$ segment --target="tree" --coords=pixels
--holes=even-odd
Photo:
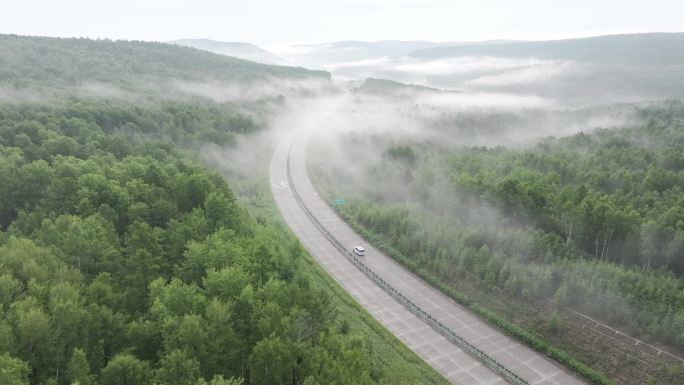
[[[684,231],[677,231],[668,243],[665,249],[665,260],[664,264],[666,268],[669,268],[672,263],[682,266],[684,263]]]
[[[29,385],[28,375],[29,373],[29,368],[28,364],[6,353],[0,356],[0,384],[5,385]]]
[[[79,307],[77,303],[66,301],[60,301],[55,304],[52,309],[52,317],[50,321],[55,346],[56,362],[58,368],[56,376],[59,382],[61,374],[60,370],[63,366],[67,357],[63,356],[76,345],[83,345],[85,342],[85,336],[87,317],[87,312]],[[80,381],[82,385],[88,385],[84,382]]]
[[[291,372],[293,358],[291,357],[291,353],[285,344],[277,337],[269,337],[258,342],[253,349],[250,358],[250,372],[253,385],[283,384],[287,382]]]
[[[208,296],[211,297],[215,297],[227,302],[240,295],[243,288],[249,284],[249,276],[238,266],[230,266],[220,270],[214,269],[207,270],[207,275],[202,281]]]
[[[199,369],[200,365],[198,360],[190,357],[184,350],[175,349],[161,357],[160,367],[157,373],[157,377],[162,384],[171,385],[192,385],[199,376]]]
[[[192,175],[182,177],[179,181],[178,189],[176,189],[178,198],[177,201],[181,210],[188,212],[204,203],[206,197],[210,189],[210,183],[204,174],[196,173],[190,174]]]
[[[209,382],[205,381],[203,378],[198,380],[194,385],[242,385],[245,381],[241,378],[235,378],[233,377],[228,379],[224,379],[224,376],[218,375],[213,377],[213,379]]]
[[[207,356],[206,354],[208,342],[207,338],[205,322],[203,318],[197,314],[186,314],[181,320],[179,329],[175,337],[178,340],[179,344],[189,356],[201,362],[206,361]]]
[[[385,153],[390,157],[406,163],[409,165],[413,165],[415,163],[416,157],[415,153],[412,147],[408,146],[397,146],[389,148]]]
[[[235,203],[235,199],[230,191],[226,192],[220,191],[215,191],[208,194],[204,203],[204,209],[207,221],[211,229],[215,231],[224,226],[234,230],[238,230],[237,226],[240,222],[239,213],[238,209]]]
[[[31,368],[30,379],[32,383],[36,383],[41,379],[45,379],[52,373],[54,350],[51,341],[51,332],[50,323],[48,315],[44,312],[33,298],[29,297],[27,299],[14,303],[10,309],[10,317],[13,322],[16,335],[16,346],[14,349],[18,357],[26,361],[31,363]]]
[[[7,352],[13,352],[16,346],[15,337],[12,325],[6,320],[0,320],[0,354]]]
[[[161,275],[166,268],[161,243],[161,229],[157,229],[153,228],[144,222],[134,222],[128,229],[125,239],[127,257],[123,264],[126,270],[118,272],[127,281],[129,305],[129,309],[136,311],[143,311],[148,301],[148,283],[153,279]]]
[[[90,375],[90,368],[85,354],[83,350],[79,348],[73,349],[73,351],[67,367],[67,380],[71,383],[77,382],[81,385],[90,385],[92,382],[92,378]]]
[[[652,262],[660,256],[664,245],[662,233],[660,227],[655,222],[651,221],[642,224],[641,229],[641,252],[644,259],[643,260],[642,269],[647,270],[651,267]]]
[[[193,314],[201,314],[204,310],[207,301],[200,288],[194,284],[184,284],[179,278],[174,278],[166,285],[163,278],[158,278],[150,283],[150,298],[153,305],[152,310],[153,314],[158,308],[160,312],[159,316],[181,316]]]
[[[239,354],[245,341],[238,336],[231,324],[232,312],[230,306],[222,302],[217,297],[209,302],[205,312],[206,326],[206,358],[202,363],[202,373],[208,377],[210,373],[228,375],[240,372]]]
[[[24,289],[23,285],[18,281],[10,274],[2,274],[0,277],[0,307],[4,307],[6,309],[17,299]]]
[[[244,252],[242,248],[238,243],[238,239],[232,230],[225,229],[221,229],[200,242],[196,242],[192,241],[187,244],[187,249],[184,255],[185,259],[180,268],[180,275],[187,281],[198,283],[202,282],[203,277],[206,275],[207,269],[220,269],[230,265],[242,265],[245,260]]]
[[[135,356],[127,353],[120,353],[113,358],[102,371],[100,377],[102,385],[148,385],[150,370],[148,363],[143,361],[138,360]]]

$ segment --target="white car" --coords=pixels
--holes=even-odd
[[[360,246],[357,246],[353,248],[353,252],[358,256],[364,256],[365,252],[364,248]]]

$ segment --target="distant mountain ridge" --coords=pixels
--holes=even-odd
[[[256,62],[265,64],[278,65],[291,65],[288,61],[251,43],[239,42],[230,42],[218,41],[207,39],[179,39],[166,42],[166,43],[196,48],[219,54]]]
[[[446,90],[415,84],[404,83],[385,79],[367,78],[360,86],[354,88],[354,91],[359,92],[383,94],[385,93],[416,92],[423,92],[442,93],[446,94],[453,93],[461,93],[458,91]]]
[[[441,59],[468,56],[525,57],[534,57],[544,59],[568,60],[598,62],[609,62],[619,60],[623,60],[635,63],[645,63],[684,62],[684,33],[644,33],[634,34],[610,35],[572,39],[539,41],[512,42],[489,44],[473,44],[424,48],[410,52],[407,56],[418,59]]]
[[[477,93],[522,94],[547,100],[551,103],[566,103],[577,107],[595,103],[632,102],[684,97],[684,33],[640,33],[542,41],[512,41],[454,42],[440,43],[424,41],[398,41],[390,40],[373,42],[343,41],[324,44],[294,46],[288,59],[304,67],[324,69],[341,81],[362,81],[369,78],[386,79],[409,84],[417,84],[441,89]],[[367,89],[387,89],[391,85],[370,82]]]

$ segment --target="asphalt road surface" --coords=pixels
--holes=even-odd
[[[316,192],[306,173],[305,161],[306,147],[312,130],[303,130],[286,136],[278,146],[271,162],[270,176],[272,192],[277,205],[285,221],[313,257],[341,286],[377,320],[453,384],[507,384],[504,378],[460,348],[399,302],[362,271],[324,235],[303,209],[293,193],[287,177],[288,155],[293,186],[312,215],[349,250],[358,245],[367,249],[362,261],[388,283],[452,331],[482,351],[531,384],[545,384],[572,385],[585,383],[562,366],[505,335],[487,324],[443,294],[439,292],[367,243],[341,219],[336,214]]]

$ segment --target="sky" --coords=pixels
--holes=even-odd
[[[508,0],[349,0],[339,1],[317,0],[195,0],[191,1],[169,0],[118,0],[114,1],[80,0],[0,0],[0,33],[30,35],[164,41],[182,38],[207,38],[224,41],[244,41],[266,47],[298,43],[317,43],[344,40],[386,40],[474,41],[494,39],[543,40],[623,33],[654,32],[684,32],[684,1],[680,0]]]

